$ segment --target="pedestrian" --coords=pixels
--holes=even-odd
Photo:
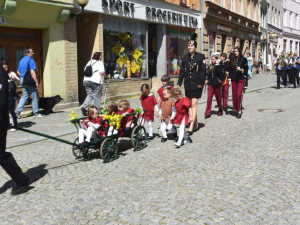
[[[8,75],[1,65],[0,72],[0,166],[4,169],[14,182],[14,185],[12,190],[12,194],[15,195],[21,194],[25,192],[29,189],[30,180],[28,176],[23,173],[21,169],[18,165],[13,156],[10,152],[6,152],[6,145],[7,131],[9,127],[9,121],[8,98]]]
[[[37,79],[36,68],[36,64],[34,59],[33,58],[34,53],[32,48],[29,48],[25,50],[25,56],[20,60],[19,65],[17,72],[17,73],[20,77],[20,81],[22,88],[22,96],[15,112],[18,119],[21,119],[22,117],[20,114],[23,109],[24,106],[30,95],[32,98],[32,103],[33,117],[35,118],[44,117],[44,115],[43,114],[39,114],[39,108],[38,103],[39,99],[38,92],[39,84]]]
[[[276,53],[275,55],[274,53],[273,66],[275,70],[275,73],[278,79],[278,67],[279,59]],[[280,76],[279,79],[280,81]]]
[[[286,68],[288,63],[286,59],[285,58],[285,54],[286,53],[282,52],[277,61],[276,65],[278,66],[277,85],[277,89],[280,89],[280,79],[281,77],[284,87],[288,86],[287,85],[287,74],[286,70],[287,70]]]
[[[297,72],[296,66],[297,66],[296,62],[297,60],[298,54],[299,53],[295,52],[294,51],[293,56],[291,56],[289,61],[290,69],[290,78],[289,78],[291,82],[292,83],[294,88],[298,87],[299,85],[299,76]],[[297,83],[297,87],[296,85]]]
[[[259,73],[264,73],[263,66],[263,60],[262,55],[259,55],[258,60]]]
[[[231,58],[229,70],[229,83],[232,84],[232,93],[233,109],[236,113],[236,116],[239,120],[242,116],[242,100],[244,87],[246,79],[248,75],[248,63],[246,58],[242,56],[242,53],[241,48],[236,47],[234,50],[234,57]]]
[[[151,93],[150,92],[150,88],[148,84],[142,84],[141,89],[142,94],[140,98],[141,104],[144,111],[146,111],[143,118],[142,124],[146,123],[148,127],[149,131],[148,140],[152,140],[154,138],[153,133],[153,128],[152,124],[154,120],[154,112],[155,110],[155,114],[158,118],[159,115],[157,103],[155,96]]]
[[[190,125],[189,127],[188,134],[191,135],[197,130],[199,129],[198,125],[197,114],[197,107],[198,101],[201,97],[203,88],[205,81],[206,68],[205,55],[200,53],[196,52],[197,44],[197,35],[193,35],[191,39],[188,44],[188,49],[189,53],[183,56],[183,57],[180,69],[180,73],[176,88],[179,88],[182,84],[184,79],[185,96],[189,98],[191,101]]]
[[[159,105],[159,116],[161,116],[162,112],[161,107],[162,103],[165,99],[164,98],[163,90],[167,88],[169,88],[173,89],[173,88],[170,84],[170,78],[166,75],[165,75],[161,77],[162,87],[160,87],[157,92],[157,93],[159,96],[157,100],[157,101]]]
[[[248,78],[251,79],[252,77],[252,72],[253,64],[253,60],[251,56],[251,53],[247,53],[247,57],[248,67]]]
[[[205,112],[205,117],[206,119],[210,117],[211,117],[211,110],[213,97],[215,95],[218,106],[219,109],[217,115],[219,116],[223,115],[222,103],[221,98],[221,84],[222,84],[221,80],[223,75],[222,72],[222,67],[219,65],[217,65],[218,57],[216,56],[212,56],[211,58],[211,62],[208,73],[207,74],[205,83],[207,86],[207,104]]]
[[[296,57],[295,62],[295,75],[297,82],[297,86],[299,89],[299,84],[300,68],[300,56],[298,56],[298,52],[297,51],[294,53],[295,59]]]
[[[102,91],[103,85],[103,80],[102,76],[104,76],[108,79],[108,75],[106,75],[104,65],[102,61],[102,52],[95,52],[93,55],[92,59],[87,63],[84,69],[84,73],[83,86],[85,87],[87,95],[81,107],[82,114],[85,116],[87,115],[87,110],[94,100],[94,105],[98,108],[100,108]]]
[[[227,55],[226,53],[222,53],[220,57],[220,64],[222,72],[222,76],[221,79],[222,83],[221,88],[221,93],[222,105],[223,109],[227,114],[228,106],[229,86],[228,75],[229,65],[229,61],[226,61],[227,57]]]
[[[19,78],[17,75],[17,74],[10,70],[10,66],[8,62],[7,61],[3,61],[2,64],[3,69],[8,73],[8,91],[9,89],[8,96],[8,104],[9,112],[11,115],[13,119],[13,126],[16,127],[18,126],[17,118],[15,112],[15,103],[18,98],[18,96],[16,92],[17,87],[16,85],[16,81],[20,79]],[[16,131],[16,129],[14,128],[10,128],[9,131]]]
[[[169,87],[168,87],[163,90],[163,92],[164,100],[162,101],[161,108],[162,111],[160,128],[162,136],[161,141],[161,142],[165,142],[168,140],[167,135],[167,131],[169,131],[173,134],[173,138],[176,139],[177,135],[176,130],[171,122],[171,118],[174,118],[175,114],[175,102],[172,98],[172,89]]]
[[[176,143],[175,144],[176,148],[180,148],[181,146],[186,144],[188,143],[192,143],[192,139],[187,136],[186,127],[187,124],[188,126],[189,111],[190,113],[191,103],[190,98],[186,97],[184,97],[180,89],[175,87],[172,91],[172,97],[176,99],[175,107],[176,111],[175,117],[170,119],[174,121],[172,122],[179,125],[179,130],[178,139]]]

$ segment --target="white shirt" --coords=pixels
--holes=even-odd
[[[85,70],[87,66],[92,65],[92,69],[94,73],[93,74],[91,77],[88,77],[84,76],[84,81],[90,81],[99,84],[103,84],[103,80],[101,74],[101,73],[105,72],[104,65],[102,61],[98,60],[90,60],[86,65],[84,69]]]

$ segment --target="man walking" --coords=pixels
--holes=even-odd
[[[23,173],[21,169],[16,162],[12,154],[6,151],[6,143],[7,131],[9,127],[9,122],[8,99],[8,76],[1,66],[0,71],[0,164],[1,166],[13,180],[15,184],[12,190],[12,195],[17,195],[25,192],[29,189],[30,179]]]
[[[33,60],[33,56],[34,54],[33,49],[30,48],[25,50],[25,56],[20,60],[18,69],[17,74],[21,77],[20,80],[22,88],[22,96],[15,112],[17,116],[20,120],[22,118],[20,114],[29,96],[33,97],[32,98],[32,103],[33,117],[44,117],[44,115],[38,113],[39,108],[38,105],[38,88],[39,86],[36,74],[36,64],[34,58]],[[32,78],[34,82],[34,84],[23,84],[25,78],[25,74],[27,76],[32,76]]]

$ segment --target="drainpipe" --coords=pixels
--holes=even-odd
[[[266,44],[266,54],[267,64],[269,64],[269,59],[268,57],[269,53],[269,45],[268,47],[269,41],[269,32],[268,34],[269,30],[268,26],[269,14],[269,4],[267,4],[267,11],[266,18],[267,16],[266,25],[266,31],[267,35]],[[272,69],[272,66],[271,67]]]
[[[204,8],[204,1],[206,0],[200,0],[201,8],[201,18],[202,22],[201,35],[201,52],[203,55],[203,46],[204,40],[203,42],[204,32],[203,34],[204,24],[203,14]]]

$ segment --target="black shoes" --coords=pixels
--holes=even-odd
[[[205,119],[207,119],[211,117],[211,115],[205,115]]]
[[[147,139],[149,140],[153,140],[155,138],[152,136],[148,136]]]
[[[193,143],[192,139],[189,137],[187,139],[188,144],[189,143]]]
[[[28,191],[29,189],[30,182],[30,178],[28,176],[28,180],[26,184],[15,184],[15,185],[12,189],[11,195],[12,194],[13,195],[17,195],[22,194]]]
[[[167,141],[169,139],[165,138],[161,138],[161,142],[163,143]]]
[[[238,113],[236,117],[238,119],[240,119],[242,117],[242,113]]]
[[[223,107],[223,109],[227,114],[228,108],[228,107]]]
[[[90,142],[85,141],[81,143],[80,142],[79,146],[86,147],[88,147],[90,144]]]

